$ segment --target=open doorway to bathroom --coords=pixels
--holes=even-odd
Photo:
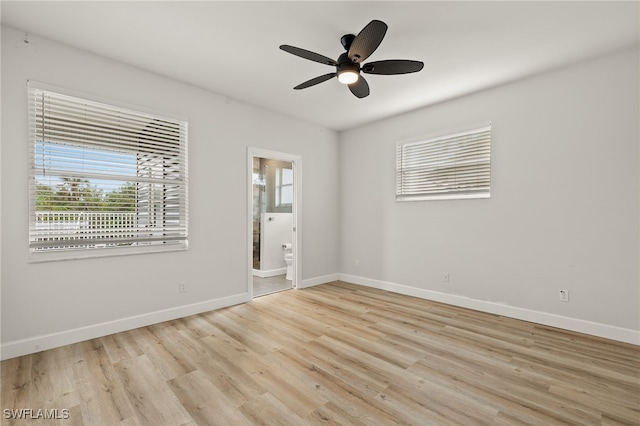
[[[251,171],[250,188],[251,207],[249,232],[251,236],[250,249],[250,284],[253,298],[296,287],[297,279],[296,267],[298,254],[296,236],[297,209],[296,194],[296,160],[286,154],[250,149],[250,167]]]

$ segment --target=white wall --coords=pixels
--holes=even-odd
[[[338,208],[335,201],[338,188],[338,136],[333,131],[238,102],[210,92],[29,34],[30,44],[24,44],[21,31],[2,27],[2,149],[1,280],[2,354],[4,358],[114,331],[247,300],[247,147],[251,146],[299,155],[303,157],[302,222],[303,241],[302,278],[316,283],[338,271]],[[28,263],[28,168],[26,83],[28,79],[189,118],[189,251],[44,263]],[[188,292],[180,294],[177,286],[179,281],[188,281]]]
[[[341,133],[341,271],[343,279],[447,302],[639,343],[639,192],[639,52],[627,51],[536,76]],[[443,134],[487,122],[493,125],[491,199],[395,203],[395,143],[399,140]],[[570,290],[570,303],[559,302],[558,292],[560,288]],[[443,283],[442,273],[450,273],[450,283]]]
[[[293,224],[293,213],[273,213],[261,213],[260,262],[260,270],[265,272],[272,270],[280,270],[287,267],[284,259],[284,244],[293,244],[293,238],[292,232]],[[283,271],[274,271],[281,274]]]

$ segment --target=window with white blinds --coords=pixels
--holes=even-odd
[[[481,128],[426,140],[398,143],[396,149],[396,200],[401,201],[464,198],[488,198],[490,194],[491,172],[491,125]]]
[[[30,160],[29,187],[29,244],[32,259],[62,258],[183,249],[187,248],[188,226],[187,187],[187,122],[85,99],[50,90],[46,86],[29,82],[29,156]]]

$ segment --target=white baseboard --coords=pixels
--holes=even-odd
[[[169,309],[111,321],[60,332],[13,341],[5,342],[0,345],[0,360],[8,359],[62,346],[105,336],[112,334],[167,321],[247,302],[251,300],[249,293],[242,293],[237,295],[201,302]],[[332,274],[301,281],[303,283],[297,288],[305,288],[338,280],[338,274]],[[273,275],[280,275],[286,273],[286,267],[280,271]]]
[[[640,345],[640,331],[628,329],[536,311],[444,293],[412,287],[395,283],[346,274],[336,273],[304,280],[298,288],[306,288],[338,280],[448,304],[527,321],[632,344]],[[2,360],[33,353],[133,329],[247,302],[251,300],[248,292],[235,295],[121,319],[56,333],[3,343],[0,347],[0,359]]]
[[[640,345],[640,331],[629,329],[583,320],[537,311],[491,302],[485,301],[408,286],[395,283],[346,274],[338,274],[339,280],[347,282],[425,299],[503,316],[522,320],[613,340],[636,345]]]
[[[16,357],[79,342],[133,329],[180,318],[246,302],[250,300],[249,292],[192,304],[111,321],[61,332],[38,336],[21,340],[5,342],[0,346],[0,359],[7,359]]]
[[[297,285],[299,289],[311,287],[317,285],[323,284],[339,280],[339,274],[331,274],[304,280],[303,279],[301,285]]]
[[[263,270],[253,269],[252,274],[261,278],[265,278],[270,277],[286,274],[286,267],[277,269],[269,270]]]

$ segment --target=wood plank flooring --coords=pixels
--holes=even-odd
[[[21,357],[2,361],[2,424],[83,425],[387,425],[399,424],[432,425],[480,425],[551,424],[596,425],[640,424],[640,349],[634,346],[345,283],[337,282],[301,290],[280,292],[239,305]],[[68,409],[67,419],[14,420],[6,418],[7,409]]]

